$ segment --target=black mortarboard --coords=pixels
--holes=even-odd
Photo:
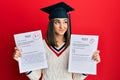
[[[63,2],[61,2],[56,4],[40,9],[43,11],[49,14],[49,19],[58,18],[68,18],[68,16],[67,12],[75,10],[73,8]]]

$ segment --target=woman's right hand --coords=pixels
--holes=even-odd
[[[17,61],[18,61],[18,58],[21,57],[21,53],[19,49],[16,47],[14,48],[15,52],[13,54],[13,59]]]

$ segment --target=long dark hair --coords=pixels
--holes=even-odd
[[[46,36],[46,40],[49,45],[53,46],[57,46],[56,40],[55,37],[55,33],[53,25],[54,21],[54,19],[51,19],[48,25],[47,33]],[[69,21],[68,22],[68,26],[67,30],[64,35],[65,41],[65,47],[68,47],[70,43],[70,34]]]

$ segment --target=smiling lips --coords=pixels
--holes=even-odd
[[[61,29],[58,31],[63,32],[64,32],[63,28],[61,31]]]

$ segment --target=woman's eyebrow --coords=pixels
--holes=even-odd
[[[58,19],[54,19],[54,21],[61,21]],[[64,19],[63,21],[68,21],[68,19]]]
[[[68,21],[68,19],[64,19],[64,21]]]
[[[69,19],[65,19],[63,20],[67,20]]]
[[[54,19],[54,21],[61,21],[58,19]]]

